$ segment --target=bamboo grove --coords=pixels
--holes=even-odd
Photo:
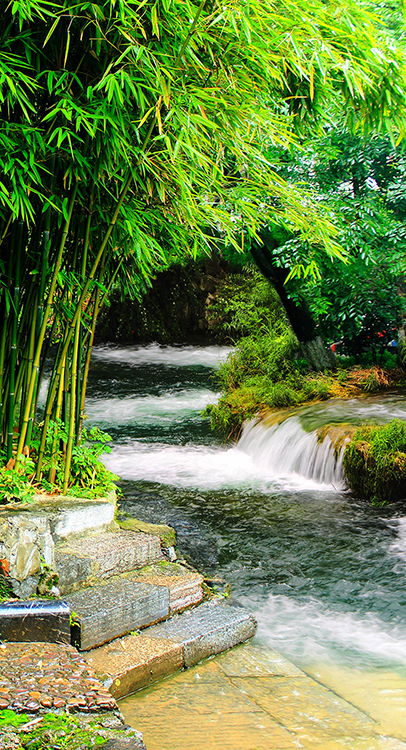
[[[351,0],[330,3],[314,0],[307,4],[286,0],[201,0],[200,5],[188,0],[112,0],[56,4],[39,0],[16,0],[3,3],[0,50],[0,324],[0,412],[2,465],[67,492],[72,481],[72,461],[83,434],[87,374],[98,313],[114,284],[138,294],[155,272],[184,254],[211,247],[219,238],[239,246],[263,224],[276,222],[301,235],[309,248],[323,246],[330,255],[339,255],[331,222],[309,200],[303,189],[283,181],[266,155],[270,144],[290,146],[313,127],[318,132],[340,112],[350,126],[368,134],[374,127],[389,132],[394,140],[404,135],[405,70],[402,51],[392,44],[376,19]]]

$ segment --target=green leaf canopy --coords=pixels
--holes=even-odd
[[[175,256],[202,245],[209,248],[219,235],[239,248],[244,232],[255,236],[259,226],[274,222],[300,235],[306,242],[325,247],[330,255],[340,254],[332,225],[299,186],[285,183],[268,157],[269,145],[289,147],[311,128],[319,131],[341,111],[350,126],[366,133],[375,128],[389,133],[393,141],[403,136],[406,88],[403,51],[387,39],[379,21],[352,0],[296,2],[289,0],[201,0],[199,6],[189,0],[113,0],[57,4],[40,0],[15,0],[1,3],[3,21],[0,39],[0,286],[3,324],[0,335],[0,418],[7,461],[31,445],[39,381],[49,341],[56,346],[44,414],[42,439],[37,449],[37,478],[41,478],[49,425],[62,420],[68,428],[62,451],[65,463],[64,490],[68,485],[73,446],[79,441],[89,356],[97,314],[109,287],[118,275],[139,287]],[[61,441],[54,437],[48,474],[52,481]]]

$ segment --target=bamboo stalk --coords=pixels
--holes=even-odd
[[[180,51],[177,56],[175,62],[175,68],[179,63],[182,56],[185,51],[191,37],[194,32],[199,18],[203,10],[207,0],[201,0],[200,5],[199,5],[192,23],[189,30],[188,34],[182,46]]]
[[[58,424],[61,416],[64,388],[64,380],[65,362],[63,362],[62,367],[61,376],[59,380],[59,384],[57,400],[55,412],[55,423]],[[57,465],[56,462],[56,456],[58,444],[58,437],[56,433],[52,444],[50,460],[50,467],[48,479],[53,484],[55,481]],[[57,433],[57,428],[55,432]]]
[[[62,260],[65,245],[73,212],[77,189],[77,183],[73,189],[67,216],[65,223],[58,254],[54,268],[54,271],[48,295],[47,302],[38,338],[37,346],[33,362],[33,369],[30,381],[19,440],[17,452],[17,461],[20,453],[22,453],[25,443],[33,398],[40,360],[43,343],[45,336],[48,319],[52,306],[58,276]]]
[[[78,436],[78,442],[80,443],[82,433],[84,416],[84,409],[87,385],[87,382],[94,339],[96,323],[99,310],[100,296],[100,290],[98,287],[97,289],[93,308],[90,337],[87,349],[84,369],[83,373],[81,393],[79,413]]]
[[[81,316],[84,303],[89,290],[100,262],[106,250],[111,235],[113,231],[125,199],[132,183],[133,179],[131,172],[128,175],[120,192],[114,212],[105,235],[95,259],[79,299],[76,310],[67,332],[56,376],[60,377],[63,362],[66,355],[78,320]],[[37,481],[40,479],[46,441],[46,432],[48,427],[50,416],[50,411],[45,416],[41,439],[36,473]],[[142,146],[142,153],[136,163],[139,164],[143,155],[151,138],[154,124],[152,120]],[[58,380],[56,377],[50,386],[48,394],[50,405],[54,401]],[[19,441],[23,443],[21,434]]]
[[[0,338],[0,421],[1,445],[3,442],[3,410],[4,398],[3,389],[5,365],[6,342],[7,334],[7,327],[8,317],[6,313],[6,301],[4,295],[3,297],[1,307],[1,316],[2,322]]]
[[[13,304],[11,310],[11,328],[10,332],[11,338],[9,376],[9,387],[7,411],[7,462],[13,457],[13,436],[14,424],[15,402],[15,380],[17,360],[17,338],[19,307],[20,286],[21,264],[23,233],[23,223],[19,221],[15,233],[15,243],[13,243],[16,260],[15,267],[15,277],[13,299]]]
[[[76,414],[76,397],[77,375],[77,369],[79,342],[79,339],[81,320],[79,316],[76,326],[73,348],[71,371],[71,380],[69,412],[69,420],[68,439],[66,448],[66,452],[64,474],[62,491],[65,495],[68,488],[75,432]]]

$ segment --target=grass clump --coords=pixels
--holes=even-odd
[[[350,444],[346,447],[343,464],[347,480],[352,490],[359,496],[370,499],[374,502],[381,503],[398,500],[406,497],[406,422],[396,419],[383,426],[362,426],[356,431]]]
[[[238,342],[234,351],[220,368],[216,376],[217,383],[223,391],[217,404],[207,406],[204,414],[210,418],[212,428],[221,432],[228,437],[237,437],[244,421],[269,410],[295,407],[303,404],[335,398],[350,398],[362,395],[373,395],[388,388],[405,386],[405,375],[399,368],[385,369],[377,365],[348,367],[341,366],[334,370],[317,373],[308,370],[305,362],[298,358],[300,352],[298,343],[294,335],[282,319],[277,324],[256,334],[243,338]]]

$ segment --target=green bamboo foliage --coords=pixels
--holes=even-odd
[[[0,1],[2,24],[0,32],[0,421],[0,463],[14,462],[18,472],[29,454],[35,462],[37,483],[61,481],[61,490],[69,491],[75,450],[80,444],[88,370],[98,312],[113,282],[130,286],[134,294],[145,288],[153,274],[184,254],[212,248],[217,240],[240,247],[242,232],[254,238],[262,225],[276,223],[334,257],[342,256],[331,222],[300,187],[283,181],[269,156],[271,146],[293,147],[304,132],[321,131],[339,116],[365,134],[376,128],[388,131],[394,141],[403,136],[405,123],[406,75],[403,50],[387,39],[382,26],[354,0],[312,0],[304,6],[301,0],[146,0],[49,3],[41,0]],[[40,404],[41,382],[47,384],[45,404]]]

